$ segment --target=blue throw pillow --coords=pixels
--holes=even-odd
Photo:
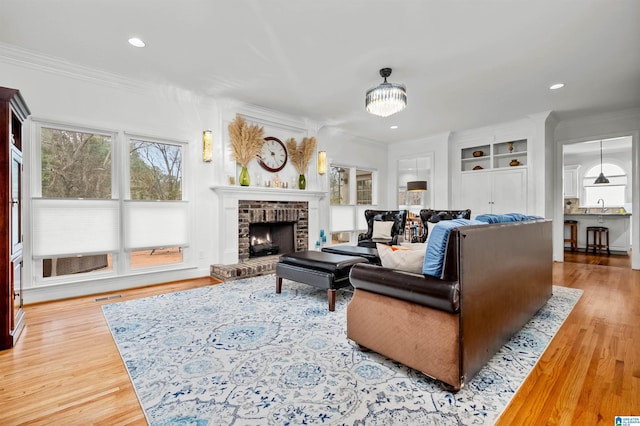
[[[463,226],[487,224],[479,220],[457,219],[444,220],[437,223],[430,232],[430,236],[427,245],[422,273],[428,275],[440,278],[442,274],[445,252],[448,239],[451,229]]]
[[[506,214],[485,214],[476,216],[475,220],[481,221],[487,223],[498,223],[515,222],[531,220],[537,219],[541,219],[541,217],[534,216],[530,216],[519,213],[508,213]]]

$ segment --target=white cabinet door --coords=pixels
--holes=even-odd
[[[564,183],[563,188],[564,186],[564,198],[578,198],[578,186],[577,179],[578,173],[577,169],[569,169],[565,168],[564,173],[564,180],[563,178]]]
[[[471,209],[472,218],[478,215],[483,214],[491,213],[492,174],[492,172],[471,172],[461,174],[461,182],[459,194],[456,204],[452,208],[459,209]]]
[[[496,172],[493,173],[492,206],[492,212],[496,214],[515,213],[527,214],[527,179],[526,170],[522,169],[515,169]]]
[[[519,168],[510,170],[465,173],[461,174],[461,185],[455,209],[471,209],[472,217],[483,214],[489,214],[520,213],[527,214],[527,169]]]

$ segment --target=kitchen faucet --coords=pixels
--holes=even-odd
[[[602,199],[598,199],[597,202],[598,206],[599,205],[601,201],[602,202],[602,206],[601,213],[605,213],[606,212],[604,199],[600,198]]]

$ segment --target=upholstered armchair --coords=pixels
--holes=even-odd
[[[389,211],[367,209],[364,213],[368,228],[367,232],[358,235],[358,246],[376,248],[376,243],[393,244],[397,244],[398,240],[398,235],[401,235],[404,231],[407,215],[407,210],[387,210]]]
[[[464,219],[471,219],[471,209],[461,210],[442,210],[422,209],[419,214],[423,225],[423,230],[422,235],[419,236],[419,242],[425,242],[428,237],[429,228],[441,220]]]

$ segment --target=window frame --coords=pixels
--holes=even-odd
[[[116,239],[120,240],[117,251],[108,251],[97,253],[78,253],[74,256],[83,256],[97,254],[111,254],[111,269],[48,277],[43,276],[43,258],[30,256],[27,263],[31,263],[32,288],[58,284],[72,284],[78,282],[87,282],[110,278],[119,278],[141,273],[163,272],[190,268],[191,255],[189,249],[192,237],[191,228],[193,213],[189,199],[189,141],[146,135],[141,133],[90,126],[30,117],[33,142],[29,145],[31,164],[28,173],[30,180],[28,202],[29,206],[28,219],[30,246],[33,247],[33,200],[42,199],[42,128],[101,135],[111,137],[111,198],[105,199],[117,202],[119,222]],[[181,150],[181,199],[165,201],[186,203],[187,231],[187,243],[179,246],[183,259],[179,262],[135,268],[131,267],[130,251],[125,250],[126,230],[124,224],[124,203],[140,201],[151,204],[159,201],[130,200],[130,194],[130,139],[179,146]],[[62,257],[53,253],[45,258],[57,258]],[[61,200],[83,200],[76,198],[55,198]],[[158,208],[162,208],[161,203],[161,199]]]

